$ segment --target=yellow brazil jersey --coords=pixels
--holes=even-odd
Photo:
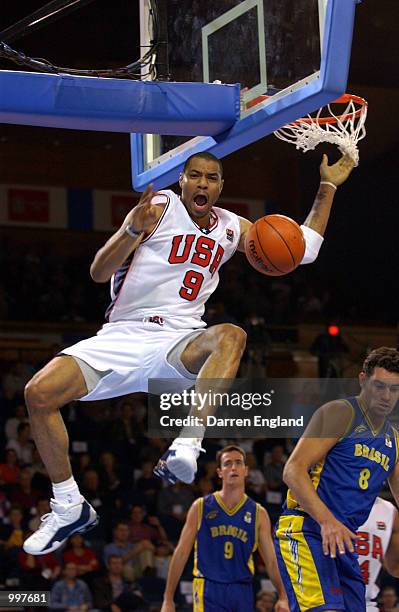
[[[252,554],[257,549],[258,518],[259,506],[252,499],[245,495],[237,506],[230,510],[224,505],[218,493],[214,493],[200,499],[200,512],[194,558],[194,577],[199,578],[204,577],[216,582],[226,583],[251,581],[254,573]]]
[[[384,482],[388,477],[398,459],[398,433],[387,419],[378,431],[374,429],[365,409],[354,396],[346,400],[352,406],[353,412],[352,422],[346,434],[311,471],[310,476],[319,497],[333,513],[335,517],[354,532],[367,518]],[[283,514],[291,514],[302,510],[289,489]]]

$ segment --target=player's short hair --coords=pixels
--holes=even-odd
[[[198,158],[204,159],[207,161],[213,161],[217,163],[218,163],[221,177],[223,177],[223,169],[222,162],[217,157],[212,154],[205,151],[203,152],[196,153],[190,156],[186,161],[183,168],[183,170],[184,174],[187,170],[190,164],[191,160]]]
[[[383,368],[389,372],[399,373],[399,352],[397,349],[389,347],[380,347],[370,352],[363,364],[362,370],[367,376],[371,376],[375,368],[379,367]]]
[[[224,454],[230,452],[235,451],[239,452],[242,456],[244,460],[245,465],[246,463],[246,453],[244,449],[237,445],[228,445],[223,448],[217,452],[216,457],[217,467],[221,469],[221,459],[223,455]]]

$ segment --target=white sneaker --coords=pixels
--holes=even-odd
[[[201,440],[192,438],[177,438],[169,448],[169,454],[166,460],[166,464],[169,471],[179,480],[185,483],[189,484],[193,482],[197,471],[197,460],[201,452],[206,452],[201,446]]]
[[[52,499],[49,504],[53,512],[43,515],[41,518],[42,523],[37,531],[28,538],[23,544],[23,548],[26,553],[33,555],[40,555],[50,553],[57,549],[74,533],[87,531],[95,527],[98,523],[98,515],[91,505],[81,496],[81,500],[78,504],[72,505],[62,505]]]

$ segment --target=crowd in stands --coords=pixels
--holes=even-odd
[[[189,486],[181,483],[166,487],[152,472],[152,468],[167,446],[168,440],[146,436],[146,396],[138,394],[108,401],[83,404],[71,403],[62,410],[70,435],[73,470],[82,493],[101,515],[99,526],[88,533],[73,535],[61,550],[42,556],[31,556],[22,551],[23,540],[40,525],[41,520],[50,510],[51,486],[43,464],[33,442],[22,393],[24,385],[34,370],[28,363],[2,365],[0,394],[1,418],[0,433],[2,453],[0,460],[0,585],[6,589],[21,588],[51,591],[51,607],[56,610],[85,612],[92,609],[116,612],[131,610],[159,610],[170,559],[190,506],[196,497],[206,495],[218,487],[215,456],[218,449],[231,440],[210,439],[204,443],[207,451],[194,484]],[[240,444],[247,452],[249,471],[247,482],[247,493],[267,509],[273,522],[279,517],[286,490],[282,477],[284,465],[295,441],[287,439],[241,439]],[[256,556],[256,611],[273,610],[274,599],[261,559]],[[393,608],[392,601],[397,601],[395,581],[385,576],[381,610],[387,611]],[[191,609],[185,596],[181,592],[178,610]],[[192,567],[189,563],[181,580],[190,582]]]
[[[33,443],[23,395],[24,386],[39,365],[21,362],[0,362],[0,549],[0,587],[52,591],[52,609],[85,612],[92,609],[120,612],[127,610],[159,610],[169,562],[189,508],[195,498],[212,492],[218,485],[215,457],[217,450],[230,440],[209,440],[205,445],[207,453],[192,487],[180,483],[168,488],[151,471],[170,441],[147,436],[147,400],[143,394],[109,401],[68,405],[63,410],[71,442],[71,458],[75,477],[82,493],[101,515],[100,525],[90,532],[73,536],[62,550],[44,556],[34,557],[23,552],[22,543],[29,533],[36,530],[50,509],[51,486],[41,459]],[[248,333],[248,348],[244,358],[244,368],[263,366],[272,340],[269,323],[285,326],[299,322],[321,322],[338,314],[348,320],[357,316],[356,305],[341,299],[339,308],[312,266],[301,268],[293,275],[259,282],[259,276],[237,256],[224,267],[218,292],[206,309],[207,324],[226,322],[239,323]],[[26,306],[29,302],[29,321],[96,323],[101,321],[109,300],[108,286],[91,283],[87,275],[92,254],[53,257],[50,245],[16,249],[7,237],[0,252],[3,273],[0,285],[0,320],[23,321],[27,319]],[[257,440],[239,440],[247,453],[249,472],[246,492],[268,509],[273,523],[279,515],[286,490],[282,478],[284,464],[294,444],[290,439]],[[273,610],[274,600],[261,560],[257,556],[256,611]],[[387,612],[396,606],[396,583],[385,576],[381,610]],[[182,592],[178,609],[191,608]],[[190,563],[183,577],[189,585],[191,578]],[[320,347],[315,346],[313,351],[322,366]]]

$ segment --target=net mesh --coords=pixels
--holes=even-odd
[[[367,115],[367,102],[362,98],[348,94],[345,95],[319,110],[314,117],[308,115],[293,122],[275,131],[274,134],[280,139],[295,145],[297,149],[306,152],[313,149],[322,142],[327,142],[338,146],[341,153],[349,155],[354,161],[357,167],[359,160],[358,142],[366,136],[365,122]],[[333,104],[346,104],[345,108],[341,114],[336,114],[332,108]]]

